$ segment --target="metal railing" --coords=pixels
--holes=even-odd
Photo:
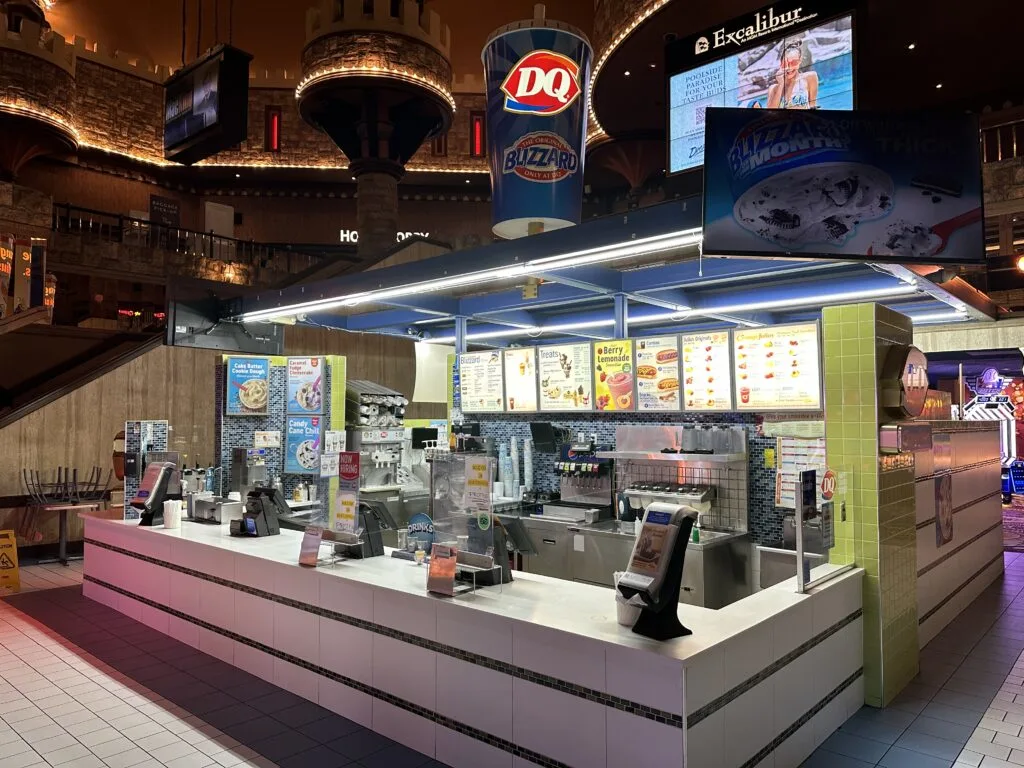
[[[324,263],[328,258],[316,252],[317,246],[311,246],[309,251],[301,250],[301,246],[287,247],[271,245],[156,223],[121,214],[94,210],[65,203],[57,203],[53,205],[52,225],[55,232],[91,238],[101,241],[162,250],[202,259],[207,259],[285,274],[294,274]]]

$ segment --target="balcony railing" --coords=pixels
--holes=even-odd
[[[315,246],[266,244],[164,225],[120,214],[93,210],[65,203],[53,205],[53,228],[55,232],[80,236],[106,242],[161,250],[199,260],[208,260],[246,267],[250,274],[266,273],[297,274],[336,258],[355,260],[351,256],[332,253],[330,248]]]

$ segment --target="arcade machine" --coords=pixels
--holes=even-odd
[[[1003,392],[1005,381],[994,368],[986,368],[969,386],[977,394],[963,406],[963,420],[978,421],[997,421],[1000,427],[1002,496],[1003,504],[1009,504],[1013,495],[1024,494],[1024,461],[1020,460],[1017,453],[1016,422],[1015,408],[1009,396]]]

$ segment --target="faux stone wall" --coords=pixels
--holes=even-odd
[[[74,125],[74,104],[75,82],[67,71],[50,62],[17,50],[0,48],[0,102],[27,105],[48,113],[69,124]]]
[[[1003,203],[1019,202],[1024,210],[1024,158],[1019,157],[1013,159],[996,162],[984,163],[983,168],[983,184],[986,206]]]
[[[397,179],[385,173],[365,173],[358,178],[359,204],[357,208],[357,220],[359,233],[358,252],[360,258],[366,260],[383,255],[395,247],[395,241],[398,224],[398,210]]]
[[[322,68],[339,66],[360,67],[376,67],[381,69],[413,72],[449,90],[452,82],[451,64],[436,50],[422,42],[392,34],[369,31],[336,32],[317,39],[305,48],[302,55],[302,69],[305,74],[312,73]]]
[[[0,181],[0,233],[10,233],[20,238],[29,237],[47,237],[51,234],[52,216],[52,199],[44,193],[22,186]]]
[[[81,141],[85,143],[159,162],[163,157],[163,117],[164,97],[162,85],[122,71],[80,58],[77,64],[75,110]]]
[[[470,116],[473,111],[486,111],[486,98],[484,94],[455,94],[457,109],[450,129],[447,134],[447,156],[438,156],[432,155],[431,144],[428,140],[412,157],[406,167],[426,166],[431,167],[442,166],[472,170],[486,167],[486,157],[473,158],[470,154],[470,144],[471,134]]]

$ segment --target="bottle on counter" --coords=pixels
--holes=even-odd
[[[280,492],[283,496],[284,490],[283,483],[280,476],[275,476],[272,484],[274,489]]]

